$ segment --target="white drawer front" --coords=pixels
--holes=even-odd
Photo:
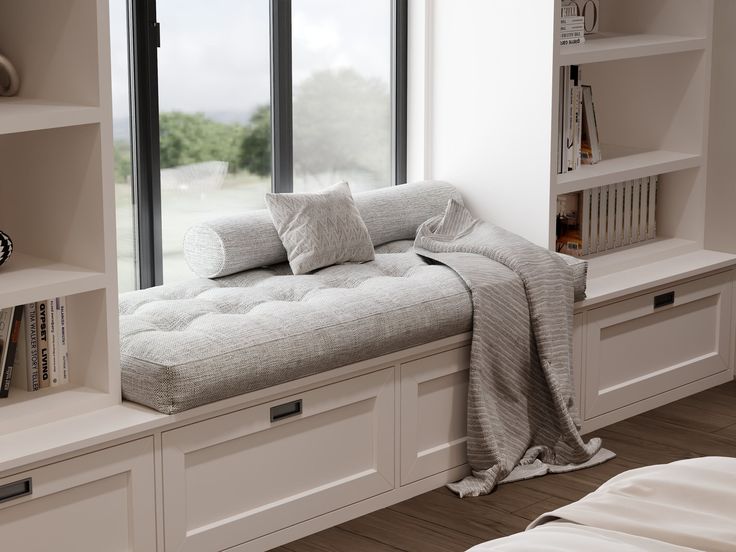
[[[312,390],[296,396],[254,407],[166,432],[163,436],[165,545],[167,551],[189,550],[198,552],[221,550],[392,489],[394,485],[394,369],[388,369]],[[301,413],[272,423],[272,408],[292,404],[301,399]]]
[[[0,549],[10,551],[36,552],[61,551],[119,552],[124,551],[149,552],[156,549],[153,437],[149,437],[33,470],[0,480],[0,495],[7,496],[12,485],[29,479],[33,490],[30,495],[0,503]]]
[[[732,273],[724,273],[593,310],[588,315],[586,359],[586,390],[585,407],[586,419],[603,414],[717,373],[728,370],[730,365]],[[656,298],[664,299],[663,306],[655,307]]]
[[[403,364],[401,368],[401,484],[404,485],[466,463],[466,421],[468,378],[470,347],[466,346]]]

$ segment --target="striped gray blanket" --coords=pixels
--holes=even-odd
[[[468,399],[467,427],[468,431],[467,453],[472,475],[448,487],[460,496],[476,496],[490,493],[497,483],[524,479],[550,472],[571,471],[603,462],[613,457],[613,453],[601,448],[601,439],[593,438],[586,443],[581,436],[571,371],[573,311],[574,305],[572,271],[559,256],[497,226],[474,219],[462,205],[451,199],[444,215],[428,220],[418,230],[414,246],[418,254],[452,268],[465,282],[471,291],[474,309]]]

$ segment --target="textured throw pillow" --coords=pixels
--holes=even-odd
[[[266,194],[266,203],[275,227],[288,256],[289,263],[294,274],[304,274],[319,268],[346,262],[362,262],[374,260],[374,250],[370,236],[358,210],[354,204],[348,184],[344,182],[317,193]]]

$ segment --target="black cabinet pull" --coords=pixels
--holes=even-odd
[[[271,423],[301,414],[302,410],[302,398],[294,401],[271,407],[270,412],[270,419]]]
[[[0,503],[24,497],[32,494],[32,478],[28,478],[1,486],[0,487]]]
[[[658,295],[654,297],[654,307],[655,309],[674,304],[675,300],[675,292],[671,291],[663,294]]]

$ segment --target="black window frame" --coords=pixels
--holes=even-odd
[[[130,63],[131,125],[133,167],[132,176],[136,238],[137,284],[140,289],[161,285],[163,281],[163,264],[161,210],[158,82],[158,61],[157,51],[160,44],[159,24],[156,17],[156,0],[128,0],[128,28]],[[270,50],[272,170],[271,175],[271,187],[273,192],[286,193],[293,191],[292,58],[291,0],[270,0]],[[391,0],[391,186],[406,183],[407,149],[407,70],[408,0]]]

